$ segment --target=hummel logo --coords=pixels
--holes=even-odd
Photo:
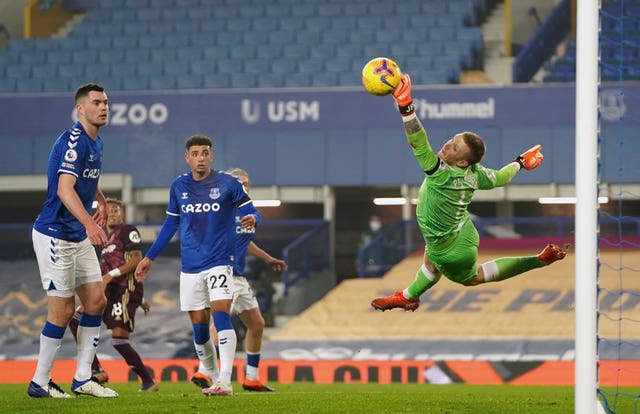
[[[188,199],[188,194],[187,192],[183,192],[182,195],[181,199]]]

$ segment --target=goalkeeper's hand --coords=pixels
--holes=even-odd
[[[541,146],[542,145],[538,144],[516,157],[514,161],[518,163],[522,168],[528,170],[532,170],[539,166],[544,158],[543,154],[541,152]]]
[[[405,73],[402,76],[400,82],[391,94],[398,105],[401,115],[406,116],[412,114],[414,111],[414,107],[411,96],[411,80],[409,75]]]

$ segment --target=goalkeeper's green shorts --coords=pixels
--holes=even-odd
[[[457,283],[463,284],[470,279],[477,275],[478,263],[478,256],[479,236],[477,231],[470,218],[463,226],[457,234],[452,235],[453,240],[442,244],[446,246],[441,248],[437,245],[427,243],[426,247],[426,251],[430,259],[439,271],[449,279]]]

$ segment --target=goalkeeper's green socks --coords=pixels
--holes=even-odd
[[[522,257],[508,257],[496,259],[485,263],[481,265],[483,269],[485,282],[500,281],[505,280],[528,271],[545,266],[545,264],[538,259],[538,256],[526,256]]]
[[[440,278],[441,274],[435,274],[429,271],[424,264],[418,270],[416,274],[415,278],[411,285],[403,292],[407,299],[415,299],[420,297],[420,295],[437,283]],[[412,296],[407,298],[407,295]]]

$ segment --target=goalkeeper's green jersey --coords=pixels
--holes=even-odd
[[[440,159],[432,149],[428,141],[426,131],[422,129],[414,134],[407,134],[407,139],[412,148],[414,154],[426,175],[419,192],[416,214],[419,226],[427,244],[431,248],[436,248],[450,237],[457,233],[470,218],[468,207],[476,189],[486,190],[505,185],[515,176],[518,170],[512,163],[499,170],[490,169],[478,164],[465,168],[450,165]]]

